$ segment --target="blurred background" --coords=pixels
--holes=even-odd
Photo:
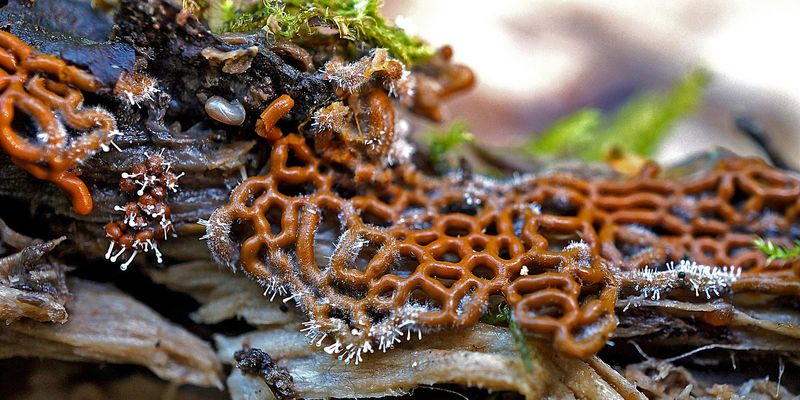
[[[800,1],[707,0],[703,1],[681,0],[655,2],[591,0],[550,1],[546,0],[461,0],[386,0],[383,15],[395,18],[397,24],[437,46],[449,44],[454,48],[454,60],[472,67],[478,78],[477,86],[470,93],[449,102],[451,116],[465,119],[478,142],[513,145],[544,129],[555,121],[586,106],[611,112],[633,95],[650,89],[665,89],[693,69],[701,66],[711,73],[712,79],[697,113],[680,121],[659,145],[654,154],[659,161],[671,162],[720,145],[742,155],[761,155],[761,150],[746,136],[735,129],[734,117],[747,114],[762,124],[791,166],[800,167],[800,66],[796,38],[800,38]]]

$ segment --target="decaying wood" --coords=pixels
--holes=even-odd
[[[375,397],[404,394],[419,386],[449,383],[488,389],[494,391],[511,391],[519,393],[530,399],[541,398],[545,396],[607,399],[624,398],[586,362],[562,357],[555,353],[543,342],[531,342],[534,351],[532,372],[528,372],[514,349],[512,338],[506,329],[481,324],[457,334],[431,334],[423,341],[417,341],[401,346],[391,353],[381,353],[358,365],[346,365],[336,358],[308,346],[306,339],[299,331],[300,325],[284,325],[231,338],[216,336],[218,356],[230,364],[234,352],[244,347],[257,347],[267,352],[289,371],[294,379],[296,391],[304,398],[347,397]],[[249,380],[248,386],[267,385],[257,379],[239,376],[235,371],[228,379],[229,385],[239,385],[242,380]]]
[[[167,269],[151,269],[147,270],[150,277],[157,283],[165,285],[173,290],[191,295],[202,304],[191,316],[197,323],[214,324],[233,318],[245,319],[249,324],[256,326],[264,326],[289,323],[297,321],[296,317],[280,310],[277,306],[273,306],[257,284],[253,284],[242,274],[233,275],[228,271],[221,268],[209,261],[196,261],[174,265]]]
[[[8,324],[22,318],[28,318],[36,321],[64,323],[68,317],[64,304],[69,295],[65,280],[66,266],[45,256],[59,244],[64,241],[65,237],[45,242],[38,241],[15,232],[6,225],[4,221],[0,220],[0,239],[4,245],[21,250],[0,258],[0,320]]]
[[[529,342],[534,349],[532,372],[527,371],[507,329],[484,324],[455,333],[444,332],[427,335],[424,341],[413,340],[388,353],[379,353],[357,365],[346,365],[333,356],[311,347],[302,332],[302,317],[293,310],[281,311],[281,301],[276,299],[272,302],[262,294],[257,284],[242,275],[233,276],[210,262],[194,262],[174,266],[165,271],[150,271],[154,280],[174,290],[190,294],[204,304],[194,315],[196,320],[215,322],[237,316],[261,328],[236,337],[216,336],[217,353],[222,361],[229,364],[233,362],[233,354],[244,347],[258,348],[266,352],[292,375],[299,396],[310,398],[333,397],[374,397],[406,393],[419,386],[452,383],[498,391],[514,391],[532,399],[547,395],[557,398],[636,398],[628,383],[598,359],[586,362],[560,356],[544,342],[533,339]],[[268,398],[270,392],[263,380],[244,376],[235,368],[227,380],[233,398]],[[261,393],[262,397],[245,397],[255,393]],[[379,375],[374,371],[387,371]]]
[[[0,367],[4,372],[4,382],[14,382],[0,386],[0,398],[11,400],[65,399],[74,400],[143,399],[182,400],[228,400],[229,396],[224,392],[214,389],[207,389],[189,385],[182,385],[165,381],[143,369],[132,367],[115,368],[109,365],[103,365],[60,361],[51,359],[15,359],[0,360]]]
[[[148,307],[112,286],[94,283],[77,279],[70,279],[67,284],[72,288],[73,298],[66,306],[70,314],[69,321],[63,324],[48,324],[31,321],[18,321],[12,324],[0,327],[0,358],[18,357],[41,357],[73,361],[87,361],[132,364],[146,366],[161,378],[180,383],[191,383],[196,385],[221,387],[219,376],[221,368],[210,346],[179,326],[167,321]]]

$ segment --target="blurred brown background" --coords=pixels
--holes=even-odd
[[[451,115],[465,118],[480,141],[509,144],[544,128],[556,119],[587,105],[611,111],[629,96],[642,90],[664,88],[695,67],[704,67],[712,73],[713,79],[699,113],[680,123],[659,148],[656,158],[666,162],[677,160],[689,154],[721,145],[742,155],[759,155],[759,149],[733,127],[734,115],[746,114],[759,119],[793,166],[800,166],[800,58],[795,40],[800,36],[800,1],[709,0],[705,1],[680,0],[659,2],[587,0],[552,1],[534,0],[455,1],[451,0],[387,0],[383,11],[400,25],[436,45],[449,44],[454,47],[456,60],[472,67],[478,76],[478,85],[472,92],[451,102]]]

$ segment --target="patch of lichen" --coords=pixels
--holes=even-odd
[[[294,0],[274,1],[266,0],[248,8],[244,3],[231,0],[218,0],[219,16],[211,25],[212,29],[222,32],[243,32],[261,29],[267,30],[278,39],[290,40],[299,43],[324,36],[324,30],[335,29],[341,39],[354,42],[362,42],[371,47],[386,48],[392,56],[410,66],[426,59],[434,54],[434,49],[418,38],[409,35],[380,15],[381,0]]]

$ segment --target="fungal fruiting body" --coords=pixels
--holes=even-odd
[[[555,347],[569,356],[588,357],[605,345],[617,322],[614,309],[621,285],[631,284],[624,274],[640,273],[640,290],[645,297],[666,297],[679,286],[709,297],[731,290],[767,290],[754,285],[740,285],[739,275],[770,274],[790,265],[766,266],[766,256],[751,246],[753,237],[767,233],[788,239],[800,213],[800,180],[756,160],[721,159],[707,175],[687,181],[662,178],[658,168],[649,163],[635,179],[588,179],[564,172],[520,177],[507,181],[457,174],[441,177],[428,177],[407,163],[391,166],[385,162],[390,145],[374,150],[365,145],[349,147],[336,146],[336,133],[315,131],[312,135],[284,134],[273,124],[287,112],[286,99],[278,100],[263,113],[271,118],[259,127],[272,144],[267,174],[247,178],[232,193],[229,204],[217,210],[206,223],[209,246],[218,261],[235,269],[237,265],[272,292],[294,301],[310,317],[304,329],[311,342],[347,361],[359,362],[365,353],[386,350],[403,338],[420,337],[424,331],[471,326],[486,312],[492,296],[501,296],[512,309],[517,323],[525,331],[551,338]],[[380,111],[387,104],[380,95],[371,104],[383,119],[372,121],[391,138],[395,114]],[[767,211],[780,215],[778,225],[765,226],[759,219]],[[658,289],[648,287],[673,276],[681,278]],[[676,261],[663,273],[644,268]],[[736,265],[745,272],[696,265]],[[329,125],[318,124],[318,129],[331,129]]]
[[[110,242],[105,258],[113,262],[124,259],[119,268],[125,271],[139,253],[154,252],[158,263],[162,263],[162,256],[157,245],[159,241],[166,240],[174,233],[174,228],[172,223],[170,209],[166,202],[168,194],[178,192],[178,180],[183,174],[176,174],[170,170],[172,165],[165,161],[163,154],[146,155],[146,162],[134,164],[130,171],[122,173],[118,186],[122,192],[137,199],[128,202],[123,206],[114,206],[115,211],[125,213],[121,220],[113,221],[105,225],[105,233]]]
[[[720,267],[704,265],[681,259],[678,264],[669,261],[663,270],[647,267],[641,270],[631,271],[624,275],[624,279],[630,280],[632,288],[641,294],[628,300],[634,300],[638,298],[649,298],[653,300],[658,300],[673,290],[682,289],[688,290],[699,297],[704,295],[706,299],[710,299],[714,296],[719,296],[729,290],[742,274],[741,268],[731,266]]]
[[[159,92],[158,83],[155,79],[143,73],[123,71],[120,75],[115,84],[113,91],[114,94],[129,104],[138,108],[142,107],[142,104],[155,101],[156,96]]]
[[[18,38],[8,32],[0,31],[0,144],[14,163],[37,178],[53,182],[69,195],[75,212],[82,215],[90,213],[93,207],[92,198],[88,188],[73,169],[100,150],[107,151],[114,137],[119,134],[114,117],[108,112],[98,107],[84,108],[82,91],[93,92],[100,88],[100,83],[89,73],[66,63],[56,57],[37,53]],[[29,137],[17,131],[13,123],[20,120],[14,116],[19,110],[34,122],[28,128],[35,131],[35,135]]]

